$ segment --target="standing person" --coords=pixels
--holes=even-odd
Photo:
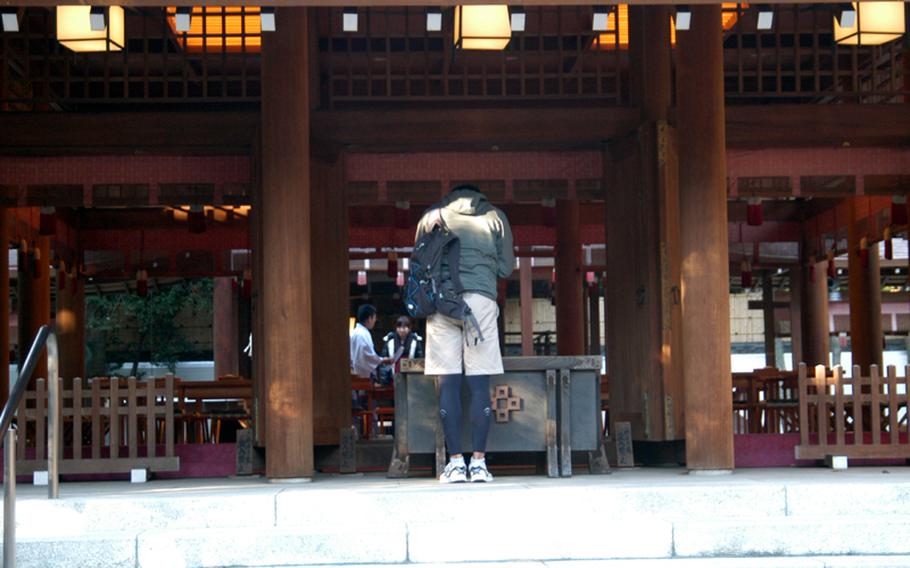
[[[399,349],[402,349],[401,359],[408,359],[423,358],[423,338],[412,330],[411,320],[408,316],[403,315],[396,319],[395,330],[387,334],[383,339],[382,357],[394,358]],[[400,369],[400,358],[398,362],[393,360],[393,365],[382,368],[380,375],[380,382],[385,385],[391,385],[394,376]]]
[[[464,289],[463,298],[477,320],[480,334],[469,324],[437,313],[427,317],[425,374],[440,376],[440,413],[450,460],[440,478],[441,483],[466,482],[489,482],[494,479],[486,467],[485,450],[492,412],[490,396],[490,376],[504,373],[499,343],[497,292],[497,277],[508,278],[514,267],[513,241],[509,223],[503,212],[489,203],[485,196],[474,185],[461,185],[454,188],[449,195],[425,212],[418,225],[416,238],[419,239],[441,221],[460,240],[460,262],[458,274]],[[473,452],[469,468],[465,465],[461,435],[462,417],[461,386],[466,379],[471,392],[470,413]],[[443,280],[449,279],[447,265],[443,254]]]
[[[370,304],[359,306],[357,313],[357,323],[350,336],[351,374],[363,378],[371,378],[375,380],[378,367],[382,364],[389,364],[391,360],[387,357],[383,358],[376,354],[370,330],[374,328],[377,318],[377,310]]]

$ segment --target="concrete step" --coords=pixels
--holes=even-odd
[[[787,559],[786,563],[754,565],[843,566],[868,557],[879,565],[910,555],[910,511],[910,468],[889,468],[887,475],[881,470],[754,470],[722,477],[692,477],[679,470],[620,471],[608,476],[579,476],[567,479],[535,477],[500,477],[492,484],[440,485],[432,479],[388,480],[381,476],[325,476],[305,485],[275,484],[256,479],[157,481],[144,485],[121,483],[68,483],[61,486],[61,500],[47,501],[44,488],[20,486],[16,510],[19,566],[123,566],[138,567],[294,566],[362,564],[407,565],[459,562],[529,562],[534,566],[556,566],[555,561],[627,561],[629,566],[660,565],[748,566],[770,558]]]

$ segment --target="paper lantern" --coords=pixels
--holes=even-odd
[[[511,30],[510,17],[507,4],[500,5],[476,5],[456,6],[455,11],[454,42],[456,49],[471,50],[501,50],[505,48],[511,39]]]
[[[750,262],[746,259],[742,259],[740,266],[740,275],[742,288],[746,289],[751,288],[753,283],[752,272],[752,268]]]
[[[851,27],[841,27],[837,17],[833,17],[834,37],[836,43],[844,45],[880,45],[899,38],[905,33],[904,3],[899,1],[872,1],[870,2],[855,2],[851,4],[856,11],[856,18]]]
[[[51,236],[55,234],[56,230],[56,224],[55,207],[40,207],[39,224],[39,235],[46,236]]]
[[[199,205],[192,205],[188,217],[188,229],[190,233],[197,234],[205,232],[206,228],[205,212],[203,206]]]
[[[891,225],[906,225],[908,221],[907,210],[907,199],[905,195],[891,197]]]
[[[40,248],[36,247],[33,247],[33,251],[31,254],[33,277],[36,280],[41,278],[42,272],[42,261]]]
[[[396,285],[399,287],[404,287],[405,285],[405,277],[403,272],[399,271],[397,274],[396,279]]]
[[[398,256],[396,252],[391,252],[388,254],[387,265],[387,276],[391,278],[395,278],[398,272]]]
[[[139,297],[147,297],[149,289],[148,286],[148,275],[146,270],[142,269],[137,271],[136,280],[136,292]]]
[[[543,200],[541,204],[542,206],[542,222],[545,227],[556,227],[556,218],[555,199],[549,198]]]
[[[241,294],[244,298],[249,299],[252,294],[252,273],[251,269],[247,268],[242,271],[241,286]]]
[[[402,229],[402,230],[410,228],[410,205],[408,201],[399,201],[395,203],[394,214],[394,225],[396,229]]]
[[[56,20],[57,40],[63,45],[73,51],[80,52],[90,52],[121,51],[125,45],[124,36],[124,12],[122,7],[110,6],[106,11],[106,26],[102,29],[92,29],[91,22],[91,6],[56,6]]]
[[[760,226],[763,222],[763,215],[762,202],[760,198],[750,198],[747,202],[747,224],[750,226]]]
[[[356,278],[356,282],[358,286],[367,286],[367,272],[364,270],[358,270]]]

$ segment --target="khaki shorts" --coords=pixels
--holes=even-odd
[[[447,375],[464,373],[468,376],[481,375],[496,375],[503,374],[502,356],[500,351],[497,319],[499,314],[499,309],[496,302],[480,294],[468,292],[463,296],[478,322],[484,341],[477,341],[477,335],[470,324],[435,313],[427,319],[426,342],[425,375]]]

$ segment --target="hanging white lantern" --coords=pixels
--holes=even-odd
[[[80,52],[90,52],[121,51],[124,46],[124,15],[123,8],[118,6],[109,6],[105,20],[106,26],[101,29],[93,29],[91,25],[91,6],[56,6],[56,18],[57,40],[63,45],[73,51]]]
[[[853,26],[842,28],[836,17],[833,20],[835,41],[839,44],[846,45],[880,45],[901,37],[905,32],[905,22],[904,3],[899,1],[873,1],[869,2],[852,2],[853,6],[856,10],[856,18]]]
[[[405,279],[404,274],[401,270],[397,273],[396,280],[396,285],[399,287],[404,287],[405,283]]]
[[[365,270],[359,270],[357,273],[356,282],[358,286],[367,286],[367,274]]]
[[[501,50],[505,48],[511,39],[511,30],[510,17],[507,4],[501,5],[476,5],[456,6],[455,14],[454,40],[456,48],[468,50]]]

